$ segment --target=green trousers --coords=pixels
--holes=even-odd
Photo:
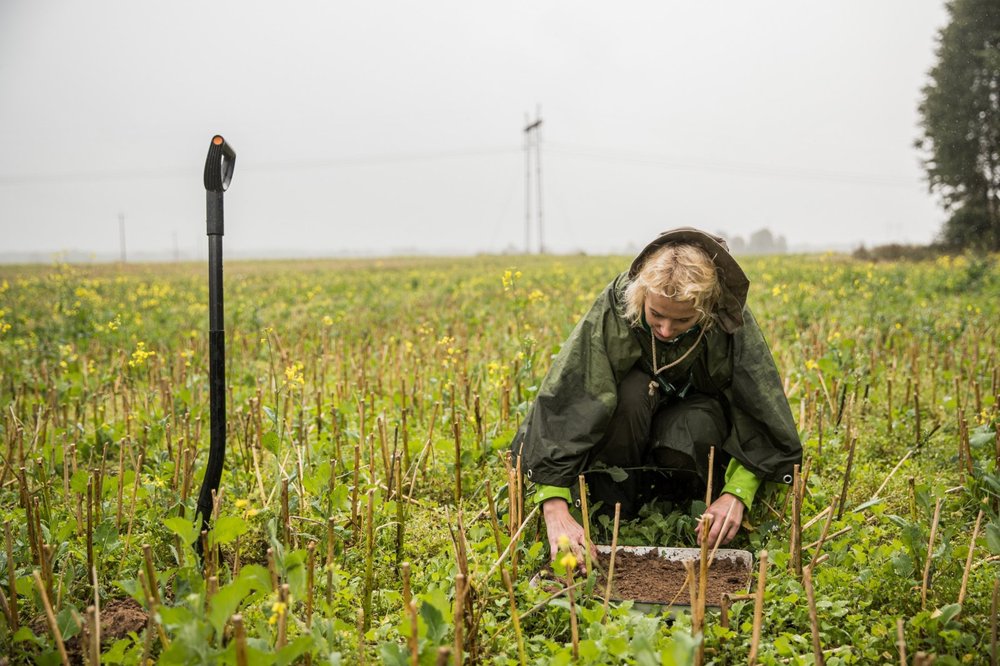
[[[596,514],[613,515],[615,503],[621,503],[621,518],[634,518],[642,504],[657,498],[676,500],[703,498],[707,485],[710,448],[715,447],[713,482],[716,496],[722,485],[723,474],[729,458],[720,449],[728,434],[731,426],[718,399],[699,393],[689,393],[682,397],[665,397],[660,390],[649,396],[650,374],[637,367],[630,371],[619,386],[618,404],[604,436],[588,460],[585,473],[592,505],[601,502]],[[624,481],[615,481],[611,474],[598,468],[606,466],[622,468],[629,476]]]

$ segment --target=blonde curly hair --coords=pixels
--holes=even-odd
[[[646,295],[650,292],[675,301],[690,303],[701,316],[699,323],[707,330],[714,321],[714,309],[721,296],[721,287],[714,263],[706,251],[697,245],[686,243],[671,243],[663,246],[650,255],[636,275],[632,278],[624,290],[621,314],[631,326],[638,326],[642,320]]]

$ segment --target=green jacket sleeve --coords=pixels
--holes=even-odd
[[[616,285],[625,278],[624,273],[603,290],[587,314],[582,318],[560,350],[542,384],[522,428],[512,443],[513,456],[522,456],[522,466],[528,478],[537,484],[567,487],[573,486],[582,472],[592,449],[602,438],[617,404],[619,383],[640,356],[640,350],[627,325],[617,312]]]
[[[572,498],[570,488],[546,485],[536,485],[534,499],[536,504],[541,504],[548,499],[557,498],[564,499],[568,504],[572,504]]]
[[[734,458],[729,461],[724,478],[725,484],[721,493],[727,493],[735,496],[745,505],[746,509],[750,510],[755,495],[762,481]]]

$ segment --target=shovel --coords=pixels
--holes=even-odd
[[[223,294],[223,265],[222,242],[224,230],[223,198],[232,178],[236,156],[233,147],[219,134],[212,138],[205,165],[204,182],[207,198],[207,231],[209,246],[209,368],[210,390],[210,446],[208,462],[197,502],[196,516],[201,515],[200,531],[208,530],[214,507],[214,497],[218,492],[225,459],[226,418],[225,409],[226,386],[225,373],[225,344]],[[196,551],[202,556],[202,543],[200,538],[196,540]]]

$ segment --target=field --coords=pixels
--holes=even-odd
[[[192,520],[208,450],[207,272],[201,264],[0,268],[0,500],[4,529],[0,652],[12,663],[102,663],[397,664],[473,663],[596,664],[746,664],[751,652],[761,664],[829,664],[900,664],[934,653],[939,663],[988,664],[997,641],[997,582],[1000,575],[1000,445],[997,434],[999,274],[994,258],[956,257],[918,264],[867,263],[826,255],[744,260],[752,284],[750,303],[773,350],[805,447],[797,492],[766,488],[734,546],[768,552],[759,641],[755,641],[755,598],[735,598],[725,614],[642,614],[626,604],[605,606],[595,577],[568,576],[556,591],[528,583],[549,558],[529,487],[507,461],[506,448],[560,343],[605,284],[629,262],[625,257],[516,257],[226,264],[228,451],[213,531],[205,536],[205,572],[192,546],[199,534]],[[653,506],[641,522],[623,525],[618,543],[692,546],[700,502],[687,506]],[[751,593],[759,592],[756,562]]]

